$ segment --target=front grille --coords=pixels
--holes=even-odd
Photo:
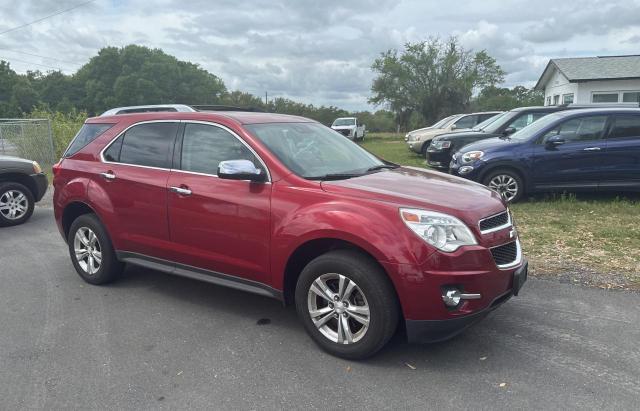
[[[340,133],[346,136],[349,136],[350,134],[350,130],[348,129],[343,129],[338,131],[340,132]]]
[[[510,221],[508,211],[480,220],[479,224],[480,230],[483,233],[494,229],[500,227],[508,225]]]
[[[502,266],[510,264],[516,262],[518,251],[517,241],[512,242],[497,247],[491,248],[491,252],[494,260],[497,266]]]

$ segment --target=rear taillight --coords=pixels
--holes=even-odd
[[[52,166],[52,170],[54,178],[57,175],[61,169],[63,159],[60,159],[57,163]]]

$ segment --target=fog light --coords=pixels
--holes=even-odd
[[[471,166],[463,166],[458,169],[459,174],[466,174],[472,171],[473,171],[474,168]]]
[[[456,307],[464,300],[472,300],[481,299],[481,294],[477,293],[462,293],[456,288],[452,287],[450,288],[446,288],[442,290],[442,297],[443,301],[447,307]]]
[[[450,289],[445,292],[442,296],[442,298],[446,306],[450,307],[454,307],[458,306],[461,300],[461,294],[459,290],[455,289]]]

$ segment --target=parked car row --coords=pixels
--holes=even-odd
[[[450,116],[436,123],[432,126],[412,131],[405,136],[409,149],[417,153],[424,155],[432,139],[439,135],[461,130],[466,130],[471,129],[500,113],[498,110],[493,112],[487,112],[467,114],[459,114]]]
[[[434,138],[426,151],[426,162],[430,167],[480,182],[501,193],[509,201],[517,201],[526,193],[545,191],[584,190],[640,190],[640,110],[626,107],[587,106],[569,105],[564,106],[522,107],[500,114],[471,130],[444,134]],[[563,135],[554,139],[532,134],[542,126],[560,127],[560,124],[548,124],[553,120],[559,121],[564,118],[567,124],[557,134]],[[550,128],[539,131],[550,133]]]

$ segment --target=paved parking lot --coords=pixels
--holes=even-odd
[[[600,290],[531,279],[521,293],[484,321],[452,341],[434,345],[408,345],[398,337],[378,356],[366,362],[351,362],[328,356],[315,347],[298,323],[293,308],[283,308],[277,301],[165,274],[130,267],[119,282],[102,288],[83,283],[72,267],[54,223],[51,208],[38,207],[31,221],[21,227],[0,229],[0,365],[0,408],[5,409],[100,409],[216,408],[253,409],[265,408],[370,409],[442,408],[637,409],[640,391],[640,294]]]

